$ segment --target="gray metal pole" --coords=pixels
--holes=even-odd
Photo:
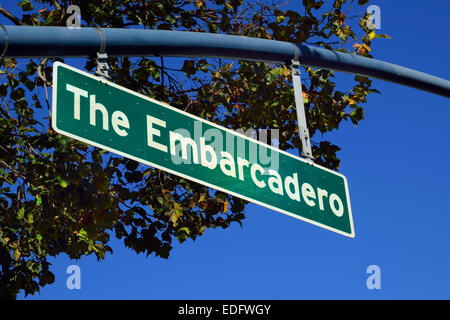
[[[209,57],[282,63],[289,65],[294,57],[298,57],[302,65],[339,71],[376,78],[423,90],[450,98],[450,81],[407,68],[374,59],[308,46],[279,41],[226,35],[190,32],[135,29],[125,29],[103,28],[103,35],[106,45],[106,52],[108,56],[166,56],[189,57]],[[95,57],[101,46],[101,40],[100,33],[94,28],[83,27],[78,29],[71,29],[64,27],[6,26],[0,32],[0,53],[4,52],[5,57],[25,58],[30,57]]]

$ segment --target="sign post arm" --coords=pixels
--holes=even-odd
[[[408,86],[437,94],[446,97],[450,97],[450,81],[397,65],[378,60],[331,50],[287,42],[274,40],[198,32],[138,29],[130,28],[101,28],[108,45],[108,56],[113,57],[133,56],[138,57],[148,56],[199,57],[220,58],[269,62],[289,64],[295,53],[301,60],[302,65],[368,76]],[[84,27],[77,29],[72,29],[65,27],[35,26],[9,26],[0,27],[0,53],[6,58],[59,57],[91,57],[95,55],[101,42],[98,32],[92,27]],[[431,51],[422,48],[425,55],[429,54],[431,59]]]
[[[299,133],[302,145],[302,156],[312,161],[314,160],[312,153],[310,137],[307,125],[302,93],[301,82],[300,64],[298,60],[292,60],[291,69],[292,76],[293,80],[294,93],[299,130]]]

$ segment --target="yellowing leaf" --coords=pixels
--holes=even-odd
[[[199,233],[201,236],[204,232],[206,228],[206,226],[202,226],[199,231]]]
[[[204,2],[203,0],[196,0],[195,2],[194,0],[194,4],[197,8],[201,8],[199,7],[203,6]]]
[[[174,208],[171,212],[171,216],[170,217],[173,224],[175,227],[177,224],[177,222],[182,215],[182,208],[178,203],[174,202]]]
[[[363,44],[362,47],[369,52],[371,51],[371,48],[365,44]]]
[[[182,215],[183,214],[179,211],[174,211],[171,216],[170,218],[174,226],[176,226],[179,219]]]
[[[223,209],[222,212],[224,213],[228,211],[228,201],[225,201],[223,205]]]
[[[206,199],[206,193],[201,193],[198,201],[201,202],[201,201],[205,201]]]
[[[285,16],[277,16],[276,19],[277,23],[279,24],[283,22],[286,18]]]

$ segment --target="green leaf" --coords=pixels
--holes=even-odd
[[[381,38],[393,39],[391,37],[385,34],[376,34],[374,37],[374,39]]]
[[[47,284],[51,284],[55,281],[55,277],[53,273],[47,270],[43,273],[39,283],[42,287],[43,286]]]
[[[190,234],[190,232],[189,228],[185,227],[182,227],[176,231],[175,235],[180,243],[184,242],[187,239]]]
[[[7,95],[8,83],[2,83],[4,84],[0,85],[0,94],[3,98],[4,97]]]
[[[24,214],[25,210],[23,206],[22,208],[20,208],[17,214],[17,217],[20,221],[21,220],[24,218]]]
[[[169,23],[171,24],[175,24],[176,23],[176,19],[170,16],[167,16],[165,20]]]
[[[185,60],[183,64],[182,70],[183,70],[188,77],[189,77],[195,74],[196,73],[195,64],[194,60]]]
[[[190,233],[190,232],[189,228],[185,227],[181,227],[183,228],[178,229],[178,232],[183,232],[187,234],[188,236]]]
[[[371,85],[371,81],[368,77],[364,76],[361,76],[357,75],[356,77],[355,75],[355,80],[361,83],[361,84],[365,84],[365,85],[369,86]]]
[[[66,180],[62,179],[61,176],[58,176],[57,179],[58,180],[60,185],[62,188],[66,188],[69,184]]]
[[[33,5],[30,1],[26,0],[22,1],[17,5],[22,8],[23,11],[29,11],[33,10],[34,6]]]
[[[79,235],[77,236],[85,240],[89,240],[87,232],[84,228],[82,228],[78,231],[77,235]]]
[[[13,253],[13,259],[16,261],[20,258],[21,254],[19,250],[17,248]]]

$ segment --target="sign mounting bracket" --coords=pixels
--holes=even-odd
[[[110,68],[107,61],[108,57],[106,53],[101,53],[97,52],[97,59],[96,57],[97,68],[95,72],[95,75],[105,79],[106,80],[110,80],[110,77],[108,72]]]
[[[95,75],[100,77],[106,80],[110,80],[111,78],[108,73],[108,72],[110,68],[107,61],[108,57],[106,53],[106,39],[104,33],[99,27],[95,28],[98,32],[100,37],[100,48],[98,52],[97,53],[96,61],[97,65],[97,68],[95,72]]]
[[[312,154],[311,144],[310,137],[306,121],[305,109],[303,100],[301,83],[301,79],[300,64],[298,59],[293,59],[291,66],[290,65],[293,81],[294,93],[296,108],[297,117],[299,129],[299,133],[302,145],[302,156],[310,161],[314,161],[314,158]]]

